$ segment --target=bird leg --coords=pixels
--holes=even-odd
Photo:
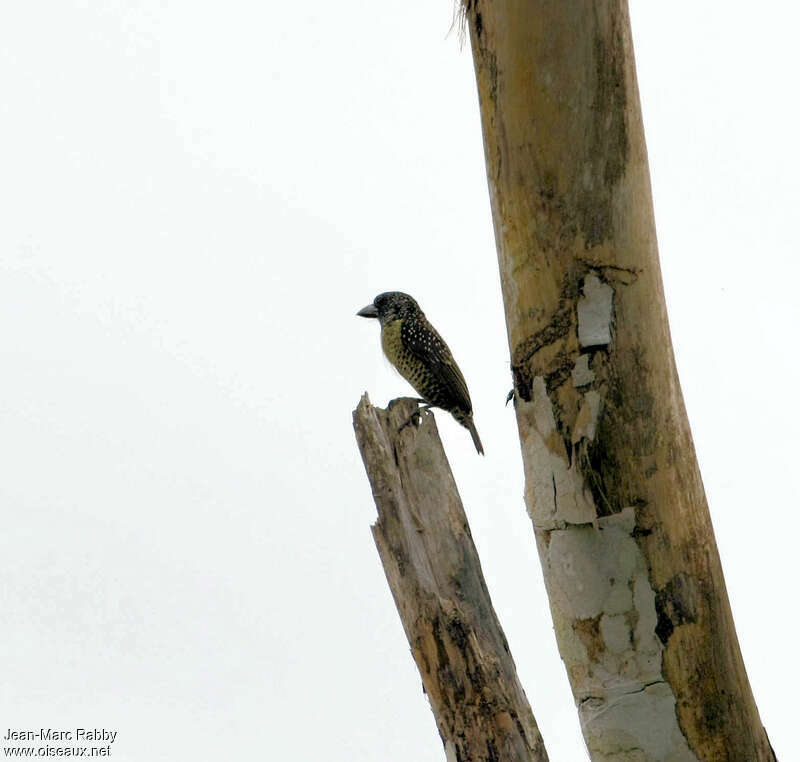
[[[399,427],[398,433],[406,427],[411,424],[418,425],[421,418],[421,412],[424,410],[429,410],[432,406],[428,404],[424,404],[416,410],[412,414],[408,420]],[[419,400],[420,402],[424,402],[424,400]]]

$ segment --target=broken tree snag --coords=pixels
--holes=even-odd
[[[354,413],[354,428],[378,512],[378,519],[372,530],[388,582],[443,741],[448,762],[545,762],[548,758],[534,718],[518,679],[508,645],[492,605],[459,495],[431,413],[422,412],[420,425],[403,425],[418,408],[414,400],[398,400],[387,410],[373,407],[365,393]]]
[[[674,362],[661,279],[627,5],[624,0],[462,0],[475,63],[489,187],[514,379],[516,410],[526,477],[525,498],[534,526],[558,641],[593,760],[774,760],[750,690],[737,639]]]

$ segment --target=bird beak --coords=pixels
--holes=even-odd
[[[378,318],[378,313],[377,309],[374,304],[370,304],[365,307],[356,313],[358,317],[359,316],[367,318]]]

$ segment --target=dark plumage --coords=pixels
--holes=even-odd
[[[393,365],[420,395],[428,406],[438,407],[450,412],[457,421],[469,430],[476,448],[481,455],[484,451],[473,420],[472,406],[465,380],[448,347],[436,330],[428,321],[415,300],[403,292],[387,292],[378,295],[372,303],[358,312],[359,316],[378,319],[381,326],[381,340],[384,353]]]

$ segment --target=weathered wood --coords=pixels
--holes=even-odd
[[[448,762],[546,761],[547,755],[534,718],[518,678],[508,645],[492,606],[464,510],[431,412],[422,412],[420,424],[401,427],[418,407],[413,400],[398,400],[386,410],[373,407],[365,393],[353,415],[354,427],[378,512],[378,519],[372,530],[383,566],[445,747]]]
[[[751,692],[739,648],[674,362],[661,278],[627,4],[625,0],[464,0],[478,87],[487,170],[516,394],[515,403],[526,477],[526,502],[533,522],[561,654],[567,669],[592,760],[755,761],[774,759]]]

